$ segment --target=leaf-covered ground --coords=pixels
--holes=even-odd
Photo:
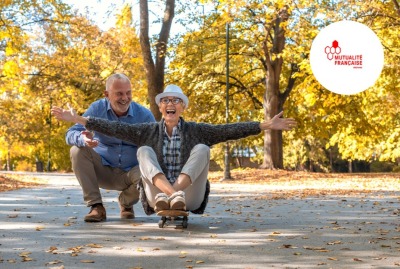
[[[374,191],[400,191],[400,173],[333,173],[329,174],[325,173],[319,173],[301,172],[278,170],[250,169],[244,169],[242,170],[231,170],[232,179],[222,181],[223,182],[242,184],[259,184],[268,185],[274,196],[269,198],[277,199],[297,196],[301,197],[308,196],[331,195],[356,195],[368,193]],[[212,182],[220,182],[224,176],[224,172],[210,172],[209,179]]]
[[[0,174],[0,192],[15,190],[22,188],[27,188],[37,186],[45,182],[40,182],[40,181],[36,179],[24,178],[15,177],[11,178],[6,176],[1,176]]]
[[[302,197],[324,195],[356,195],[368,193],[374,191],[400,191],[400,173],[351,173],[320,173],[300,172],[280,170],[248,169],[236,169],[231,171],[232,179],[223,181],[224,171],[212,172],[209,173],[209,179],[212,183],[223,182],[238,184],[260,184],[267,185],[271,191],[269,198],[278,199],[291,197],[295,196]],[[12,176],[0,175],[0,191],[8,191],[23,188],[27,188],[47,183],[46,181],[36,178],[13,175]]]

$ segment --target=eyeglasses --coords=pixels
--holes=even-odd
[[[168,104],[171,102],[171,103],[176,105],[177,104],[181,103],[182,101],[183,100],[179,98],[167,99],[169,98],[164,98],[160,100],[161,102],[162,103],[167,105]]]

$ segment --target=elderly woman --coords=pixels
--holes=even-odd
[[[205,206],[203,201],[207,201],[205,196],[210,156],[210,146],[225,141],[238,139],[257,134],[264,130],[270,129],[277,130],[289,130],[296,126],[295,119],[287,119],[281,118],[282,112],[265,122],[246,122],[216,125],[203,123],[187,122],[180,116],[188,106],[189,100],[177,85],[168,85],[163,92],[155,97],[162,116],[161,122],[151,123],[129,124],[90,117],[84,117],[77,115],[73,109],[66,110],[56,107],[52,107],[52,113],[57,119],[82,124],[89,130],[99,132],[103,134],[136,144],[139,148],[137,154],[140,169],[142,176],[142,181],[149,206],[156,211],[168,209],[197,211],[201,206],[203,211]]]

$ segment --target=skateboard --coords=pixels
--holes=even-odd
[[[160,228],[164,228],[164,226],[168,225],[168,222],[173,222],[176,220],[181,220],[181,225],[183,228],[187,228],[188,224],[188,220],[189,212],[181,210],[162,210],[157,212],[157,215],[162,217],[161,218],[158,223],[159,227]]]

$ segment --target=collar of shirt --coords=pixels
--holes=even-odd
[[[177,126],[174,127],[172,132],[172,136],[170,137],[169,136],[166,128],[165,121],[163,121],[163,127],[164,133],[168,138],[172,138],[171,137],[175,135],[179,135],[180,134],[176,132],[179,131],[180,133],[181,127],[181,120],[179,119]]]

